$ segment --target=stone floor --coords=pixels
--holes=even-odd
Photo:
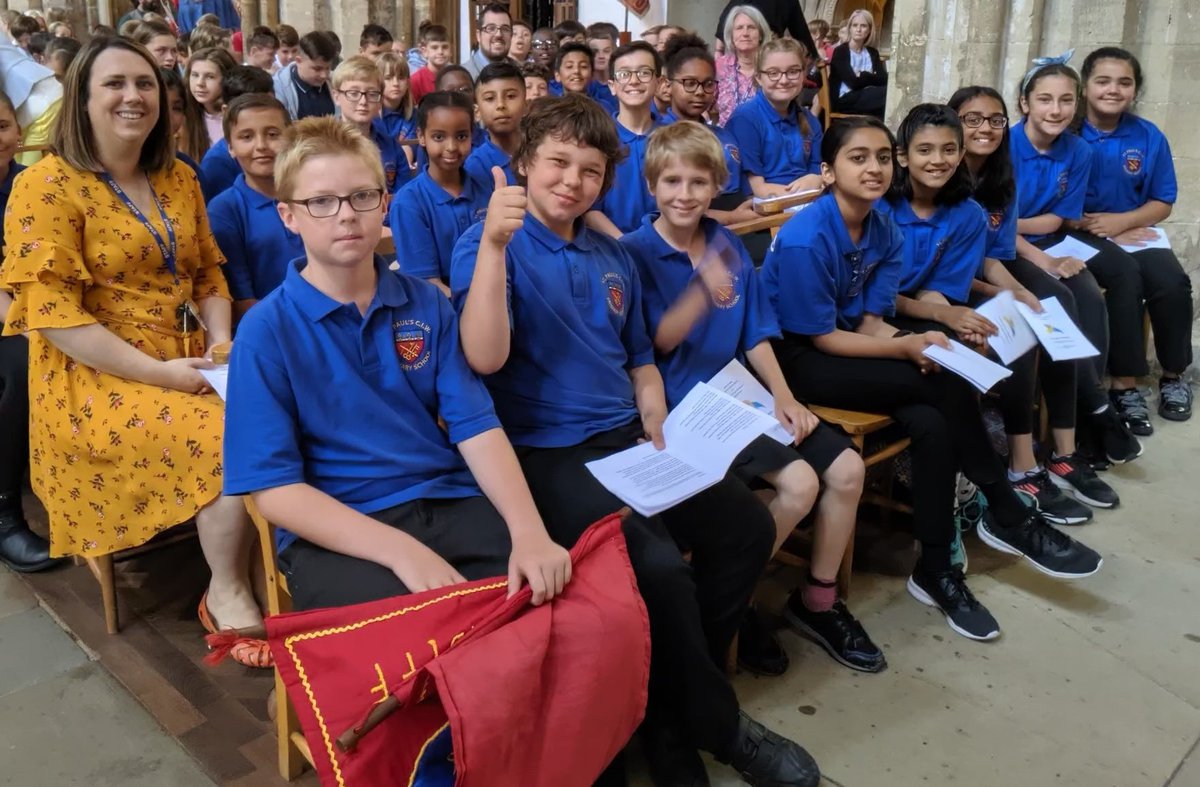
[[[1109,472],[1124,505],[1073,531],[1107,556],[1102,573],[1079,583],[1057,583],[969,538],[973,589],[998,617],[1005,635],[995,643],[979,644],[957,637],[936,614],[908,598],[900,576],[862,571],[856,574],[851,606],[887,654],[891,668],[876,676],[851,673],[788,631],[782,635],[792,658],[791,671],[778,680],[738,677],[737,689],[750,713],[804,743],[820,761],[829,784],[856,787],[964,784],[1003,787],[1200,787],[1200,532],[1195,511],[1200,510],[1200,425],[1200,419],[1184,425],[1162,424],[1139,462]],[[226,665],[211,671],[197,665],[203,649],[191,613],[200,588],[195,547],[172,547],[156,562],[123,567],[121,596],[125,628],[119,637],[104,635],[96,587],[84,569],[70,568],[34,577],[0,576],[0,785],[274,785],[273,744],[265,719],[266,676]],[[729,770],[714,764],[710,769],[716,785],[741,784]],[[766,597],[778,596],[788,576],[781,574],[767,581]],[[636,786],[649,785],[644,775],[634,776]]]

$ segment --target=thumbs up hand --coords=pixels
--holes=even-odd
[[[519,186],[509,186],[503,169],[495,165],[492,169],[495,187],[489,202],[483,230],[483,242],[500,247],[505,247],[515,232],[523,226],[527,203],[526,190]]]

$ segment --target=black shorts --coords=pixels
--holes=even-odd
[[[818,476],[822,476],[834,461],[846,450],[852,447],[851,441],[837,429],[822,422],[798,445],[784,445],[764,434],[755,439],[735,458],[730,471],[742,481],[756,488],[761,486],[760,480],[763,475],[780,469],[794,461],[801,460],[809,464]]]
[[[506,575],[511,543],[506,524],[486,496],[463,498],[414,500],[371,514],[372,518],[408,534],[443,558],[468,580]],[[294,610],[351,605],[406,594],[410,592],[391,569],[373,561],[363,560],[318,546],[303,539],[298,539],[278,555],[278,562],[287,577]]]

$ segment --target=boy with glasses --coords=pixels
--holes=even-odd
[[[655,209],[655,203],[649,191],[644,174],[645,149],[651,132],[664,123],[652,110],[652,102],[659,87],[660,62],[658,53],[643,40],[619,47],[612,57],[613,77],[609,84],[619,106],[615,119],[619,138],[625,151],[625,158],[615,165],[615,175],[612,187],[586,216],[588,226],[616,238],[637,228],[645,215]]]
[[[340,118],[356,127],[377,145],[385,175],[385,183],[389,193],[394,193],[398,186],[410,180],[413,174],[407,159],[395,138],[383,132],[379,126],[371,122],[381,114],[383,83],[382,74],[374,61],[366,56],[358,55],[350,58],[337,67],[332,79],[334,99]]]
[[[558,51],[558,39],[550,28],[543,27],[536,30],[533,34],[530,58],[533,63],[549,70],[554,69]]]
[[[370,139],[332,118],[313,118],[294,125],[277,163],[279,212],[287,228],[303,238],[305,254],[290,264],[284,283],[246,316],[233,349],[226,416],[228,446],[224,480],[229,494],[250,494],[266,518],[277,525],[278,560],[288,578],[296,610],[346,605],[452,585],[470,579],[508,575],[510,594],[528,580],[535,605],[560,593],[572,573],[568,553],[549,539],[512,449],[496,417],[487,390],[468,367],[459,346],[457,321],[449,302],[429,284],[390,270],[373,252],[382,230],[384,175]]]
[[[508,61],[508,53],[513,33],[512,21],[507,8],[499,3],[488,3],[480,13],[477,25],[478,46],[467,61],[463,65],[469,72],[473,80],[477,79],[483,68],[489,64]]]

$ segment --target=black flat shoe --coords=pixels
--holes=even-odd
[[[662,725],[649,723],[642,726],[641,733],[643,751],[651,778],[656,787],[709,787],[710,783],[706,769],[697,749],[688,743],[681,730],[670,724]]]
[[[774,677],[783,675],[788,669],[790,661],[778,638],[755,608],[751,607],[747,611],[740,626],[737,643],[737,662],[740,669],[759,676]]]
[[[50,558],[50,546],[48,541],[30,530],[19,509],[10,509],[0,513],[0,562],[17,572],[30,573],[41,571],[63,562],[63,558]]]
[[[820,771],[815,761],[807,751],[798,744],[769,730],[765,726],[740,711],[737,735],[728,764],[736,770],[744,781],[757,787],[817,787],[820,781]]]

